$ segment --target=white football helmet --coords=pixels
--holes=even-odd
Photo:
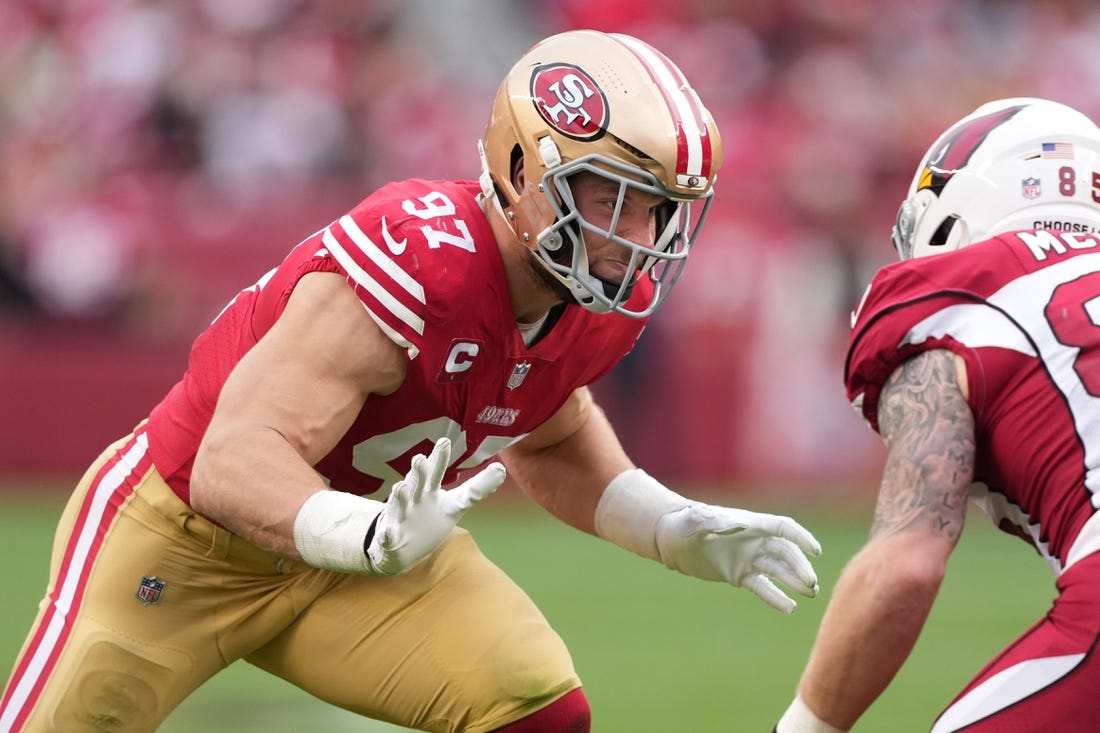
[[[489,216],[501,218],[520,241],[535,250],[536,258],[581,306],[596,313],[616,312],[633,317],[647,317],[661,304],[678,278],[711,204],[715,177],[722,161],[722,147],[716,124],[678,68],[659,51],[631,36],[584,30],[553,35],[533,47],[513,67],[499,89],[483,139],[479,142],[482,164],[481,183]],[[632,242],[614,232],[626,192],[632,187],[669,200],[658,219],[656,246],[651,249]],[[616,181],[620,193],[609,231],[584,219],[575,206],[568,178],[584,170]],[[634,274],[622,283],[603,280],[589,270],[583,232],[591,231],[631,250],[630,271]],[[642,276],[652,279],[655,291],[648,302],[628,308],[626,302]],[[525,182],[521,191],[514,188],[512,170],[521,157]]]
[[[1082,113],[1060,103],[1035,98],[1011,98],[986,103],[945,131],[928,150],[900,207],[892,238],[901,260],[951,251],[1008,231],[1036,229],[1095,231],[1100,227],[1100,177],[1095,171],[1100,171],[1100,128]]]

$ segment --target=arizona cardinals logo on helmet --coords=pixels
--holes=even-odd
[[[531,80],[531,97],[540,115],[560,133],[578,141],[592,141],[602,136],[607,128],[609,120],[609,107],[604,93],[584,70],[572,65],[558,63],[535,67]]]
[[[918,190],[929,187],[938,194],[954,172],[966,165],[974,152],[988,136],[990,132],[1017,114],[1026,105],[1015,105],[968,121],[960,125],[945,138],[939,147],[930,153],[917,186]]]

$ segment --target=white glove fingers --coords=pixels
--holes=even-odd
[[[398,523],[405,521],[409,505],[412,501],[411,497],[412,491],[415,487],[415,480],[410,486],[410,480],[406,478],[393,486],[389,497],[386,503],[387,507],[383,511],[383,515],[382,520],[386,519],[386,514],[391,514],[394,521]]]
[[[429,455],[418,454],[412,458],[409,470],[405,477],[394,485],[378,519],[375,535],[366,550],[368,570],[377,574],[390,575],[402,573],[415,566],[437,549],[454,529],[456,519],[448,514],[450,504],[448,492],[442,490],[441,484],[451,459],[451,442],[443,437],[435,443]],[[475,483],[475,496],[481,497],[481,483]]]
[[[402,483],[408,484],[408,495],[409,503],[414,505],[422,500],[427,484],[427,476],[428,468],[426,464],[427,460],[423,454],[416,454],[411,461],[411,467],[405,479]]]
[[[770,580],[762,575],[754,575],[745,579],[743,586],[755,594],[775,609],[787,614],[792,613],[798,604],[786,595]]]
[[[813,556],[820,556],[822,549],[818,540],[806,529],[793,519],[789,517],[780,517],[781,522],[776,534],[783,538],[792,542],[805,552]]]
[[[812,582],[808,583],[794,571],[788,563],[773,556],[765,556],[758,559],[754,564],[754,569],[769,578],[780,583],[803,596],[816,597],[818,589],[816,579]]]
[[[808,592],[803,595],[815,596],[818,586],[818,580],[814,569],[810,562],[805,556],[799,546],[788,540],[780,538],[770,538],[765,545],[768,557],[773,558],[789,572],[789,579],[781,578],[782,582],[794,589],[806,588]]]
[[[478,473],[454,489],[447,491],[448,511],[456,520],[471,507],[496,491],[503,482],[506,476],[505,466],[498,462],[494,462]]]
[[[424,463],[422,477],[425,491],[434,491],[440,488],[444,475],[450,463],[451,442],[446,438],[441,438],[436,442],[430,455]]]

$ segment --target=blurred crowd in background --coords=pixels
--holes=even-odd
[[[81,419],[97,430],[96,450],[112,438],[76,403],[61,407],[27,390],[52,390],[43,369],[115,405],[142,398],[124,417],[137,419],[151,406],[145,393],[116,376],[111,397],[85,375],[88,363],[107,376],[150,369],[148,394],[162,392],[178,376],[190,341],[235,292],[269,269],[299,240],[337,217],[383,182],[404,178],[474,178],[478,172],[476,149],[496,87],[514,60],[539,38],[561,30],[584,27],[631,33],[657,46],[680,65],[718,121],[726,151],[713,215],[680,283],[631,356],[596,390],[645,467],[667,477],[856,487],[874,473],[880,454],[877,441],[846,404],[841,377],[849,313],[874,270],[892,259],[888,231],[920,156],[943,127],[990,98],[1045,95],[1100,118],[1100,6],[1085,0],[925,0],[646,0],[6,0],[0,19],[0,365],[6,410],[37,411],[59,469],[80,468],[92,455],[70,456],[50,421]],[[65,353],[63,370],[42,366],[58,344],[85,343],[85,350]],[[0,473],[11,466],[25,452],[15,448],[0,457]],[[117,364],[93,352],[97,345],[120,354]],[[167,360],[142,365],[144,352],[171,355]]]

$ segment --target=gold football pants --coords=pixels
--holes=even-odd
[[[48,590],[4,693],[0,730],[135,733],[154,730],[190,692],[235,660],[244,659],[337,706],[380,720],[428,731],[489,731],[530,714],[581,685],[566,647],[527,595],[481,553],[467,531],[458,528],[432,556],[405,574],[389,577],[350,575],[317,569],[259,548],[197,515],[174,494],[150,463],[144,426],[106,451],[84,476],[65,509],[55,537]]]

